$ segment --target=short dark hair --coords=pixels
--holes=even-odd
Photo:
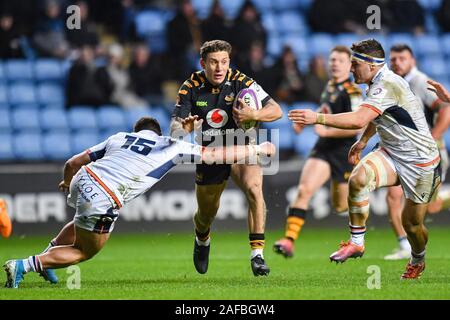
[[[366,39],[352,44],[351,49],[352,51],[369,55],[376,58],[385,58],[385,54],[384,50],[382,46],[377,40],[373,39]]]
[[[410,46],[406,44],[402,43],[398,43],[400,44],[394,44],[390,49],[391,52],[401,52],[406,51],[410,52],[411,55],[414,56],[414,54]]]
[[[231,55],[232,48],[230,44],[226,41],[222,40],[214,40],[210,41],[204,42],[200,49],[200,53],[202,60],[206,60],[208,54],[214,52],[224,51]]]
[[[351,57],[351,50],[346,46],[340,45],[336,45],[338,46],[333,47],[330,52],[330,54],[335,51],[340,53],[344,53],[348,54],[349,57]]]
[[[161,136],[163,134],[162,133],[159,122],[154,118],[150,117],[143,117],[136,121],[136,122],[134,126],[134,132],[138,132],[142,130],[150,130],[155,132],[156,133]]]

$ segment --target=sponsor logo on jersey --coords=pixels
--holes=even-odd
[[[212,94],[219,94],[220,93],[220,89],[218,88],[212,88],[212,92],[211,90]]]
[[[209,111],[206,117],[207,122],[211,127],[216,128],[220,128],[224,126],[227,122],[228,120],[228,116],[227,114],[224,110],[216,108]]]
[[[208,104],[207,101],[196,101],[196,106],[201,107],[207,107]]]
[[[382,92],[382,88],[376,88],[373,93],[373,95],[377,95],[381,93]]]
[[[234,93],[230,93],[232,94],[225,96],[224,101],[225,99],[226,104],[229,105],[233,103],[234,101]]]

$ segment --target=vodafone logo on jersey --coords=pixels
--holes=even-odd
[[[228,120],[228,116],[227,114],[224,110],[216,108],[209,111],[206,117],[207,123],[213,128],[220,128],[224,126],[227,122]]]

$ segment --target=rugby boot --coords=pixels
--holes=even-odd
[[[346,242],[342,241],[339,246],[339,250],[335,252],[330,255],[330,261],[333,261],[337,263],[341,262],[341,263],[345,262],[348,258],[353,258],[362,257],[365,249],[364,246],[359,246],[353,243],[349,240]]]

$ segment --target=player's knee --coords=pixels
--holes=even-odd
[[[359,169],[354,171],[350,177],[349,180],[349,191],[352,192],[357,192],[362,190],[366,188],[367,186],[367,176],[364,167],[360,167]]]
[[[404,219],[402,219],[402,224],[404,229],[407,234],[414,234],[419,233],[422,228],[422,223],[417,222]]]

